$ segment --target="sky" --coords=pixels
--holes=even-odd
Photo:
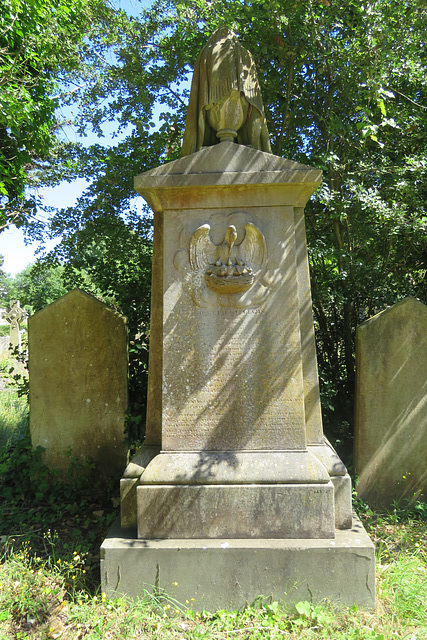
[[[28,265],[34,262],[37,258],[36,252],[39,247],[39,243],[25,244],[23,231],[12,226],[0,233],[0,254],[4,259],[2,270],[13,277]],[[43,188],[38,189],[38,194],[42,196],[46,205],[59,208],[73,206],[87,184],[82,178],[71,183],[63,183],[55,187]],[[119,8],[126,10],[129,14],[137,15],[142,7],[150,6],[152,0],[113,0],[113,4]],[[84,141],[85,144],[90,144],[96,141],[95,137],[88,136]],[[52,249],[56,242],[47,243],[47,250]],[[108,131],[103,139],[103,144],[108,144]],[[118,137],[113,142],[117,143]]]
[[[25,244],[23,231],[12,225],[7,229],[0,233],[0,254],[4,259],[2,270],[13,277],[22,270],[29,264],[33,263],[37,258],[36,252],[39,247],[39,243]],[[83,179],[79,179],[71,183],[62,183],[55,187],[49,187],[38,189],[38,194],[43,197],[44,202],[47,206],[62,207],[73,206],[82,193],[85,187],[88,183]],[[47,243],[46,248],[49,250],[55,246],[56,242],[52,241]]]
[[[25,267],[36,259],[34,253],[36,247],[33,245],[29,246],[25,246],[22,231],[13,226],[0,233],[0,253],[4,258],[3,266],[1,267],[4,272],[14,277],[18,272],[22,271]]]

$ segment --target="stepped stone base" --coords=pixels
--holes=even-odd
[[[142,485],[137,488],[138,539],[162,539],[245,538],[333,538],[335,533],[334,502],[334,487],[330,482],[326,484],[220,485]]]
[[[151,482],[157,484],[159,477],[166,484],[210,483],[223,484],[229,482],[248,482],[248,468],[244,463],[246,458],[250,463],[249,467],[252,482],[304,483],[304,478],[309,478],[311,482],[327,482],[331,479],[334,491],[335,529],[346,529],[352,527],[352,493],[351,480],[345,467],[327,440],[325,444],[308,445],[308,452],[263,452],[236,452],[231,459],[231,454],[223,453],[211,454],[203,452],[198,454],[182,453],[180,457],[188,462],[192,456],[197,458],[196,472],[188,473],[191,465],[177,470],[171,465],[160,473],[152,473]],[[150,466],[151,472],[156,471],[156,460],[167,461],[172,458],[169,453],[160,455],[160,446],[142,446],[128,465],[120,482],[121,504],[121,526],[125,528],[137,526],[137,490],[141,485],[142,473],[145,484],[147,477],[146,468],[153,461]],[[307,464],[313,461],[313,455],[308,454],[313,454],[324,466],[327,472],[322,476],[315,464]],[[294,459],[294,463],[288,470],[281,459],[289,461]],[[145,532],[141,537],[166,537]],[[181,532],[177,537],[190,537]],[[280,529],[278,537],[286,537]],[[256,464],[250,459],[256,454]],[[321,538],[330,536],[330,532],[326,532]],[[213,455],[214,461],[208,461]],[[193,537],[205,537],[200,534]],[[300,534],[295,537],[305,537]],[[223,463],[222,468],[218,461]]]
[[[335,530],[335,539],[241,539],[159,540],[137,539],[135,530],[121,530],[118,524],[111,529],[101,548],[101,589],[110,597],[126,595],[135,598],[155,589],[163,590],[186,608],[190,606],[196,611],[206,610],[213,611],[220,608],[239,609],[254,602],[260,595],[290,604],[307,600],[317,604],[328,600],[338,606],[350,606],[354,604],[363,609],[375,609],[375,566],[374,547],[359,520],[353,515],[353,529]]]

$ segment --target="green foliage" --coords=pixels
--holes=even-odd
[[[28,266],[22,271],[15,276],[9,289],[9,293],[10,299],[19,299],[22,307],[23,305],[30,314],[35,313],[65,294],[68,290],[64,284],[63,274],[65,268],[59,264],[52,265],[47,264],[42,267],[38,262]]]
[[[18,396],[18,393],[14,390],[0,391],[0,451],[8,450],[13,442],[20,438],[28,428],[28,414],[29,410],[27,400]]]
[[[89,577],[80,576],[84,583],[89,584],[93,576],[100,538],[115,518],[114,506],[119,502],[112,498],[119,478],[113,478],[107,483],[99,478],[94,465],[88,459],[82,464],[70,455],[70,466],[65,477],[46,467],[43,461],[42,448],[32,449],[28,427],[16,434],[0,452],[0,534],[9,552],[20,549],[26,545],[32,548],[32,556],[49,557],[54,564],[60,556],[69,563],[76,549],[84,554]]]
[[[22,340],[22,349],[20,352],[18,347],[13,348],[9,345],[8,357],[4,357],[0,359],[0,375],[3,379],[6,385],[6,390],[9,391],[16,388],[16,396],[24,403],[28,403],[29,393],[28,360],[28,352],[26,338],[26,332],[21,336]]]
[[[314,624],[321,626],[321,627],[331,623],[335,617],[320,605],[313,606],[309,601],[296,603],[295,608],[299,615],[293,622],[294,626],[305,627]]]
[[[97,39],[106,19],[114,13],[103,0],[70,0],[55,2],[51,0],[4,0],[0,17],[0,230],[12,222],[18,226],[24,223],[27,217],[35,212],[35,201],[24,194],[25,188],[34,177],[32,171],[46,161],[58,145],[56,135],[60,123],[57,113],[57,108],[67,102],[67,93],[73,92],[73,82],[82,81],[91,63],[89,42]]]
[[[9,299],[9,295],[8,295],[10,288],[12,280],[10,276],[8,275],[0,268],[0,305],[5,307]],[[4,266],[3,265],[4,261],[4,257],[0,255],[0,267]]]
[[[85,177],[91,182],[75,207],[54,212],[46,233],[63,238],[55,253],[69,269],[89,270],[92,284],[130,317],[131,343],[143,324],[146,337],[149,278],[147,261],[134,259],[138,238],[145,256],[149,255],[150,231],[134,200],[133,176],[178,156],[185,121],[189,73],[201,48],[214,28],[225,23],[236,30],[242,43],[252,52],[258,68],[274,153],[324,169],[324,184],[305,209],[320,373],[326,429],[342,447],[350,449],[353,417],[355,329],[360,322],[410,294],[426,302],[426,262],[427,104],[424,34],[427,8],[421,0],[403,6],[396,0],[342,3],[284,0],[265,3],[193,0],[175,2],[156,0],[150,9],[143,8],[138,19],[120,13],[111,28],[112,37],[100,42],[97,50],[104,60],[102,79],[80,88],[73,97],[78,106],[75,125],[82,134],[89,128],[101,135],[104,125],[116,121],[118,142],[112,145],[64,146],[43,168],[43,180],[50,185],[63,178]],[[39,239],[44,230],[33,223],[27,233]],[[116,229],[118,242],[125,242],[122,255],[112,244]],[[131,286],[139,282],[133,307],[130,298]],[[127,241],[132,245],[131,264],[127,264]],[[143,414],[143,388],[137,391]]]
[[[2,604],[7,615],[4,619],[11,618],[22,624],[30,622],[39,625],[47,619],[51,601],[50,594],[46,588],[43,580],[40,574],[31,569],[18,557],[14,562],[15,566],[20,569],[18,582],[21,589],[8,589],[4,597]],[[25,554],[21,554],[21,558],[25,560]]]
[[[371,525],[373,517],[376,525],[380,521],[384,522],[403,523],[409,523],[416,521],[427,522],[427,502],[416,497],[412,499],[404,498],[397,500],[393,500],[391,507],[383,512],[379,511],[375,512],[372,509],[365,501],[358,497],[357,489],[353,489],[353,504],[359,516]]]

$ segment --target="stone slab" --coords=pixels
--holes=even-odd
[[[262,450],[305,449],[305,424],[300,328],[298,309],[294,303],[297,296],[297,282],[295,264],[294,212],[292,207],[248,207],[245,211],[208,209],[206,203],[204,209],[169,211],[164,224],[163,299],[163,341],[162,450],[226,450],[253,449]],[[246,292],[219,295],[208,287],[204,277],[205,269],[192,266],[191,256],[196,234],[205,224],[211,228],[209,245],[222,247],[228,225],[235,225],[239,247],[246,242],[248,224],[258,231],[258,240],[254,242],[253,257],[244,259],[250,261],[256,275],[254,283]]]
[[[352,484],[349,475],[341,472],[346,469],[330,445],[310,445],[307,452],[233,452],[219,453],[215,452],[183,453],[173,456],[166,453],[161,453],[161,458],[172,463],[170,470],[161,465],[160,472],[156,473],[154,469],[149,469],[153,484],[169,484],[173,481],[179,484],[199,484],[203,482],[210,484],[218,484],[230,480],[235,484],[239,478],[248,481],[249,471],[253,482],[283,482],[304,483],[308,475],[306,465],[301,464],[310,452],[320,460],[329,474],[334,488],[335,512],[335,528],[352,528]],[[144,472],[144,483],[148,484],[150,478],[145,476],[147,464],[160,454],[159,447],[149,447],[143,446],[129,463],[120,482],[121,506],[121,524],[123,528],[137,527],[137,488]],[[329,477],[325,472],[323,477],[316,473],[316,482],[328,482]],[[283,462],[286,462],[290,472],[286,480],[283,475]],[[177,470],[176,465],[182,456],[188,468],[182,465]],[[241,458],[246,458],[246,463],[240,468]],[[278,473],[282,473],[280,481]]]
[[[302,208],[321,180],[321,171],[274,155],[225,141],[135,177],[135,187],[155,211],[155,223],[152,312],[147,422],[147,443],[171,450],[305,448],[305,438],[301,436],[304,409],[301,365],[293,360],[302,358],[299,322],[289,301],[297,298],[297,289],[309,288],[308,265],[301,257],[306,252]],[[259,265],[255,283],[247,295],[218,296],[198,283],[199,275],[188,264],[189,249],[195,232],[201,225],[210,224],[210,237],[215,244],[222,243],[228,224],[237,225],[237,245],[241,246],[247,222],[253,224],[264,237],[267,246],[265,266]],[[296,252],[307,273],[305,279],[295,275]],[[314,374],[306,387],[305,400],[316,394]],[[261,381],[261,389],[272,389],[268,404],[255,381]],[[294,211],[299,222],[298,233],[294,232]],[[308,297],[303,292],[301,302],[305,310]],[[246,430],[242,437],[242,423],[252,426]],[[267,337],[261,342],[257,336],[264,332]],[[313,346],[308,359],[316,358]],[[300,249],[294,249],[297,235]],[[243,400],[252,397],[252,404]]]
[[[335,525],[334,508],[334,491],[332,482],[325,484],[285,484],[217,485],[142,485],[137,488],[138,537],[154,539],[175,538],[296,538],[333,538]]]
[[[29,385],[31,441],[34,447],[40,446],[45,449],[44,458],[47,465],[66,473],[70,462],[69,450],[81,463],[89,456],[102,476],[109,477],[121,472],[126,464],[127,447],[125,443],[124,425],[128,399],[127,381],[128,367],[127,323],[125,318],[92,296],[76,288],[29,318]]]
[[[294,213],[294,222],[296,246],[296,259],[298,294],[298,304],[300,319],[302,361],[304,385],[305,424],[307,444],[323,444],[324,442],[317,363],[310,280],[309,266],[304,216],[304,208],[295,206]]]
[[[132,526],[136,527],[137,515],[137,500],[136,491],[141,476],[148,464],[154,457],[160,453],[160,447],[150,446],[143,445],[133,457],[127,466],[120,481],[120,500],[121,526],[125,528]]]
[[[329,483],[329,475],[325,467],[314,454],[306,450],[266,451],[238,451],[162,452],[151,461],[145,470],[141,478],[141,484],[245,484],[249,483],[262,484],[292,484]]]
[[[328,441],[324,437],[324,442],[320,444],[308,444],[307,448],[324,466],[330,476],[344,476],[347,472],[346,468],[333,448]]]
[[[277,183],[304,186],[313,191],[321,181],[322,171],[313,167],[282,158],[275,155],[230,142],[223,142],[211,147],[207,147],[193,154],[160,166],[135,177],[134,182],[135,189],[145,197],[150,193],[161,188],[183,187],[183,177],[185,177],[185,186],[214,186],[218,189],[221,185],[248,184],[272,184]]]
[[[136,540],[132,530],[124,530],[115,525],[101,546],[101,578],[102,590],[109,597],[124,596],[135,598],[157,587],[182,604],[195,610],[240,609],[256,600],[260,595],[289,604],[307,600],[317,604],[327,600],[340,607],[356,605],[363,609],[375,609],[375,564],[374,547],[359,520],[354,516],[352,529],[337,531],[334,539],[324,540],[211,540]]]
[[[359,480],[357,487],[358,495],[374,507],[387,508],[393,500],[421,498],[427,496],[427,306],[413,298],[408,298],[381,312],[358,327],[356,337],[356,377],[355,470]]]
[[[352,483],[349,474],[342,476],[332,476],[331,479],[334,489],[335,524],[336,529],[350,529],[352,526]]]

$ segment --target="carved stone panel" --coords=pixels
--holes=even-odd
[[[249,308],[259,306],[265,298],[273,284],[274,258],[268,259],[268,252],[264,235],[260,228],[250,221],[246,211],[233,211],[232,213],[220,212],[212,214],[208,221],[191,229],[184,225],[180,234],[180,247],[174,256],[174,266],[183,275],[183,284],[197,306],[206,308],[221,307]],[[275,265],[277,271],[277,259]]]
[[[168,212],[164,233],[164,300],[163,335],[164,355],[163,378],[163,427],[162,446],[164,450],[295,449],[305,448],[304,413],[299,317],[295,302],[297,293],[293,207],[275,207],[267,209],[260,207],[244,211],[232,211]],[[224,286],[209,279],[213,277],[226,279]],[[181,240],[177,251],[176,240],[178,233]]]

